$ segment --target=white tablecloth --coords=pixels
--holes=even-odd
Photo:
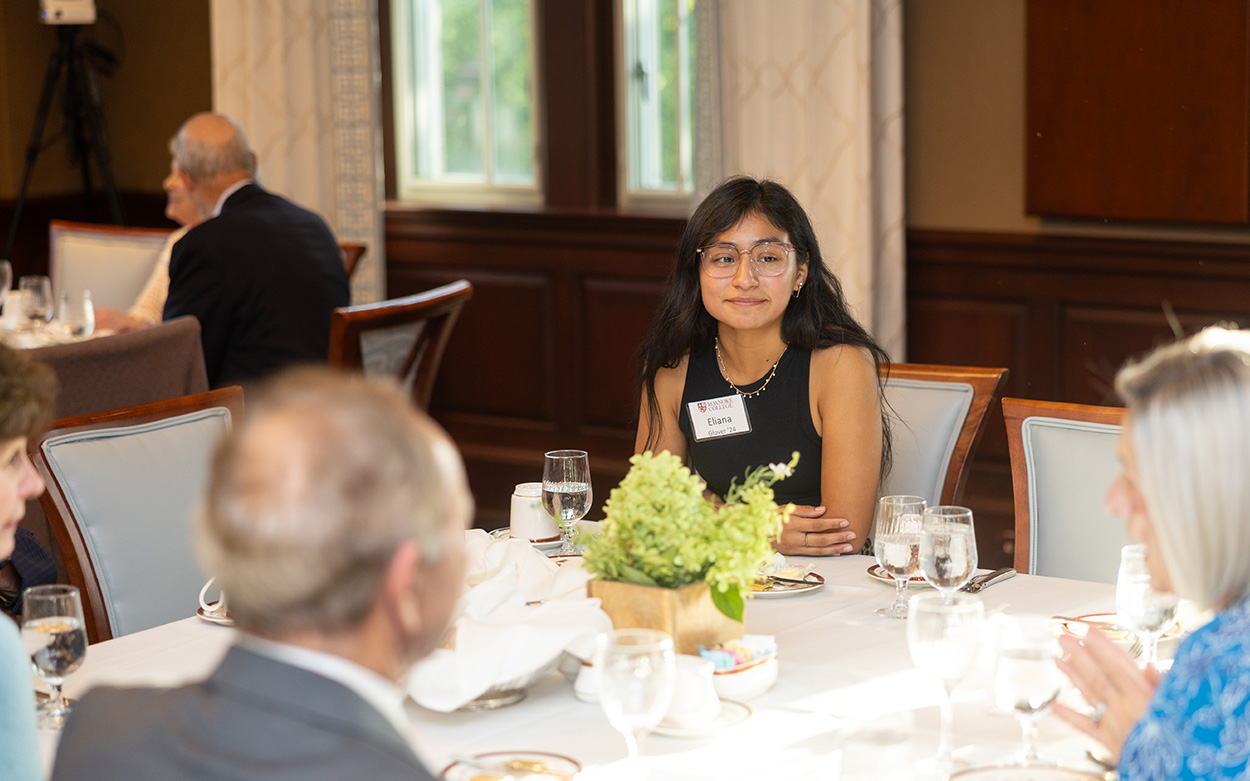
[[[839,737],[869,715],[900,712],[915,725],[909,749],[917,759],[934,754],[942,692],[938,683],[914,670],[906,647],[906,621],[881,619],[873,612],[893,599],[893,587],[868,578],[869,557],[813,559],[827,582],[824,588],[792,598],[748,601],[746,631],[777,636],[780,675],[774,688],[748,704],[754,712],[746,721],[706,738],[682,739],[654,735],[645,740],[645,759],[652,781],[754,778],[838,778]],[[434,771],[440,771],[454,756],[496,750],[548,751],[573,757],[589,770],[588,777],[623,777],[624,743],[597,707],[574,698],[571,684],[557,673],[535,685],[522,703],[491,712],[439,714],[409,703],[414,747]],[[65,691],[71,698],[100,683],[143,682],[173,684],[202,678],[214,668],[231,641],[234,631],[190,618],[90,647],[83,668],[66,680]],[[986,763],[1005,758],[1019,746],[1020,730],[1014,718],[995,711],[988,695],[994,665],[988,651],[955,694],[955,746],[966,746],[962,759]],[[1114,610],[1114,586],[1037,576],[1019,576],[981,592],[988,613],[1076,615]],[[1052,716],[1040,723],[1040,741],[1047,756],[1073,763],[1081,763],[1088,740]],[[41,732],[46,762],[50,765],[57,734]]]

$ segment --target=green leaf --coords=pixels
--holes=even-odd
[[[744,606],[744,600],[739,588],[733,586],[723,591],[714,587],[710,589],[711,599],[718,610],[731,619],[739,622],[743,622]]]
[[[619,567],[624,577],[621,581],[641,585],[658,586],[657,581],[645,573],[627,564],[621,563]]]

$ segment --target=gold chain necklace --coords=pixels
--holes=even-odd
[[[745,392],[740,389],[729,379],[727,369],[723,360],[719,347],[719,336],[715,337],[715,350],[719,368],[723,378],[737,394],[745,398],[752,398],[762,393],[768,386],[775,374],[780,361],[789,346],[785,345],[782,352],[779,356],[761,387],[752,392]]]

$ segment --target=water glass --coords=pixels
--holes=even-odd
[[[7,303],[12,284],[12,268],[9,260],[0,260],[0,313],[3,313],[3,308]]]
[[[50,320],[53,314],[53,302],[51,282],[47,276],[33,275],[20,277],[19,288],[21,303],[21,314],[26,320],[25,328],[31,330],[39,330]]]
[[[589,511],[592,500],[592,492],[587,452],[580,450],[554,450],[546,453],[543,476],[542,499],[544,508],[559,526],[561,535],[560,555],[575,555],[579,552],[572,542],[571,527]]]
[[[1036,745],[1038,721],[1047,713],[1060,692],[1062,676],[1055,663],[1059,651],[1054,622],[1046,618],[1033,616],[1023,617],[996,616],[994,622],[997,640],[997,655],[994,684],[994,699],[998,708],[1015,716],[1021,725],[1023,745],[1016,757],[1018,763],[1024,765],[1037,764],[1040,760]]]
[[[890,607],[877,609],[877,615],[888,618],[905,619],[907,615],[907,587],[909,580],[919,572],[920,533],[926,500],[918,496],[899,495],[881,497],[878,502],[874,522],[874,552],[878,563],[894,580],[896,589],[894,602]]]
[[[924,511],[920,540],[920,571],[927,582],[940,592],[947,601],[959,589],[966,585],[976,571],[978,560],[972,512],[969,508],[954,506],[934,506]]]
[[[674,692],[677,675],[673,640],[666,632],[650,629],[632,628],[612,631],[597,638],[593,667],[597,674],[599,702],[609,721],[625,738],[631,769],[636,770],[642,741],[662,720],[669,709]]]
[[[974,595],[960,594],[947,595],[930,592],[913,596],[910,600],[907,627],[908,648],[913,662],[918,669],[940,680],[945,694],[941,710],[941,723],[937,763],[943,773],[948,772],[953,764],[951,740],[953,690],[970,671],[976,660],[983,638],[984,612],[982,602]]]
[[[59,312],[58,316],[61,326],[68,335],[82,338],[90,335],[94,332],[95,324],[94,308],[89,291],[83,290],[80,294],[72,295],[67,291],[62,292]]]
[[[1119,622],[1133,631],[1142,645],[1142,667],[1152,666],[1157,668],[1157,650],[1159,638],[1175,623],[1178,601],[1174,594],[1154,589],[1146,561],[1146,545],[1136,544],[1123,546],[1116,591],[1116,609]]]
[[[29,654],[35,671],[49,684],[50,697],[39,706],[39,726],[60,731],[70,712],[70,707],[61,690],[64,677],[78,669],[85,657],[87,641],[79,592],[74,586],[55,584],[26,588],[23,593],[24,612],[21,633],[25,649]]]

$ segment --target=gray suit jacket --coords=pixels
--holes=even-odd
[[[89,692],[75,707],[60,743],[52,779],[266,779],[404,779],[433,780],[402,736],[371,706],[344,685],[234,646],[211,677],[202,682],[172,689],[103,687]]]

